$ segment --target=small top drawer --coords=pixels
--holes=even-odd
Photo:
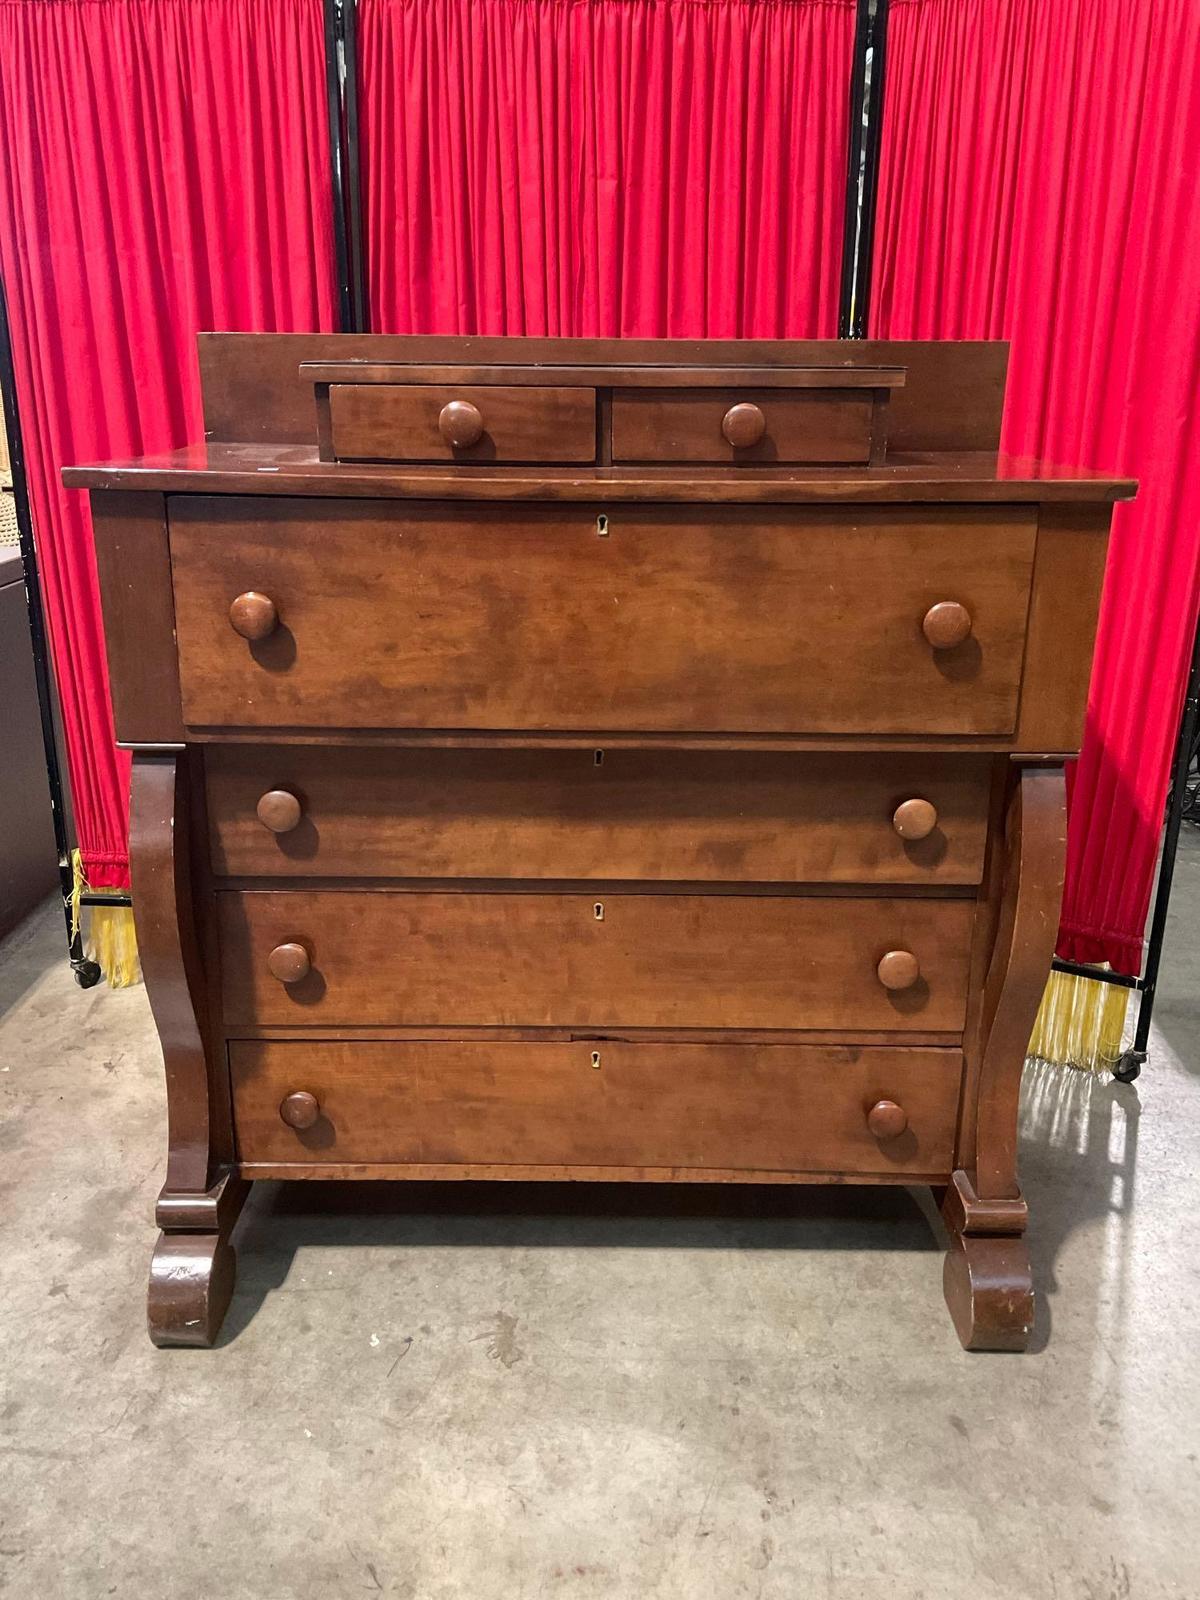
[[[701,463],[723,465],[878,464],[886,452],[886,388],[830,387],[719,388],[643,388],[614,390],[612,405],[612,458],[615,463]]]
[[[592,463],[596,455],[596,391],[580,387],[347,383],[318,388],[318,416],[322,458],[338,460],[486,463]]]

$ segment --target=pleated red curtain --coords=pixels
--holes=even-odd
[[[86,496],[60,487],[63,464],[169,448],[200,431],[195,332],[208,328],[279,330],[331,329],[335,322],[321,0],[0,0],[0,267],[7,293],[36,541],[63,717],[75,819],[85,871],[95,887],[128,883],[128,757],[115,749]]]
[[[1059,953],[1134,973],[1139,967],[1169,771],[1197,611],[1200,562],[1200,424],[1200,6],[1186,0],[891,0],[880,202],[876,239],[873,335],[903,338],[1010,338],[1012,363],[1003,439],[1005,451],[1136,475],[1142,481],[1138,501],[1116,512],[1083,754],[1071,781],[1067,880]]]
[[[854,14],[851,0],[362,0],[358,19],[365,207],[371,327],[390,332],[606,336],[835,336]]]

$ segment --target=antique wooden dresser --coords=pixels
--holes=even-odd
[[[1021,1067],[1057,928],[1064,830],[1062,761],[1079,746],[1112,503],[1134,485],[996,456],[1008,351],[1001,344],[668,343],[208,334],[199,340],[207,440],[159,458],[67,471],[67,484],[91,490],[118,738],[133,754],[133,897],[147,985],[166,1060],[170,1149],[150,1281],[150,1336],[160,1344],[210,1344],[233,1288],[231,1231],[250,1179],[549,1179],[930,1185],[950,1233],[944,1288],[961,1341],[970,1348],[1022,1348],[1031,1332],[1032,1292],[1014,1153]]]

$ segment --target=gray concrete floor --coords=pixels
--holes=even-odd
[[[240,1287],[219,1349],[156,1353],[142,1329],[144,1283],[164,1146],[162,1076],[143,990],[80,992],[69,979],[57,914],[40,912],[0,949],[0,1592],[13,1597],[162,1600],[326,1600],[377,1595],[419,1600],[519,1600],[561,1594],[617,1600],[959,1600],[1193,1600],[1200,1595],[1200,1404],[1197,1129],[1200,1124],[1200,840],[1185,839],[1150,1067],[1135,1088],[1060,1073],[1027,1078],[1022,1158],[1041,1299],[1037,1348],[1025,1357],[963,1355],[941,1306],[939,1247],[915,1198],[903,1192],[396,1191],[335,1186],[257,1187],[239,1229]]]

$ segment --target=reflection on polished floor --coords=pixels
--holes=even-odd
[[[1200,1210],[1200,838],[1183,839],[1149,1066],[1133,1087],[1039,1068],[1026,1074],[1022,1157],[1040,1302],[1037,1340],[1027,1357],[963,1355],[940,1302],[941,1250],[919,1197],[888,1191],[395,1190],[257,1187],[239,1229],[239,1290],[217,1351],[156,1353],[144,1336],[141,1306],[163,1150],[161,1069],[143,991],[76,990],[63,957],[61,919],[47,907],[0,947],[0,1133],[4,1277],[0,1415],[0,1590],[7,1596],[284,1600],[382,1594],[418,1600],[518,1600],[561,1592],[617,1600],[944,1600],[1195,1600],[1200,1588],[1191,1532],[1200,1517],[1200,1274],[1190,1230]]]

